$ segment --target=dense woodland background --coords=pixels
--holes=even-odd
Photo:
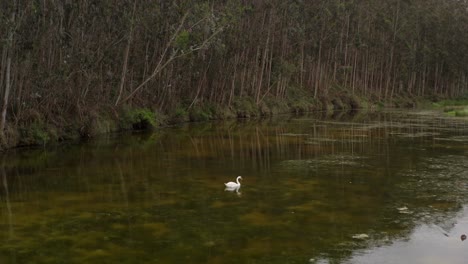
[[[31,133],[45,141],[52,137],[64,137],[66,131],[77,131],[82,135],[91,134],[96,130],[111,130],[109,123],[100,124],[103,119],[125,119],[125,114],[139,108],[177,118],[193,112],[205,118],[213,118],[217,115],[248,115],[246,108],[254,108],[261,112],[285,105],[290,108],[313,105],[323,105],[346,97],[356,104],[361,97],[374,102],[384,102],[406,97],[429,96],[436,98],[464,96],[468,90],[468,0],[309,0],[200,0],[194,1],[170,0],[2,0],[0,4],[0,27],[1,49],[0,89],[2,117],[0,121],[0,132],[8,138],[25,138]],[[140,118],[147,112],[137,113]]]

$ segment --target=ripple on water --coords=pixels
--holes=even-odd
[[[463,142],[468,142],[468,136],[450,136],[452,137],[438,138],[434,138],[434,140],[441,141],[446,141]]]
[[[338,165],[343,166],[362,167],[366,167],[368,166],[364,161],[368,158],[364,156],[353,155],[342,153],[344,154],[328,155],[320,156],[314,159],[294,160],[287,160],[280,163],[284,168],[297,169],[306,169],[315,168],[323,166],[331,166]]]

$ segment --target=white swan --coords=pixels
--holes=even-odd
[[[242,180],[242,178],[243,177],[239,176],[236,178],[236,182],[230,182],[224,183],[227,188],[233,188],[231,189],[238,188],[241,186],[241,185],[239,181],[240,180]]]

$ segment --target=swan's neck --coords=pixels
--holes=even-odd
[[[240,185],[239,179],[241,178],[239,177],[237,177],[236,180],[237,184]]]

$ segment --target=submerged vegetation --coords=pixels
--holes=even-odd
[[[162,122],[198,121],[231,117],[248,117],[287,112],[301,112],[319,109],[327,110],[379,106],[414,106],[417,98],[424,97],[434,100],[460,97],[468,91],[468,2],[456,0],[429,0],[344,1],[340,0],[300,1],[293,0],[217,1],[95,1],[23,1],[13,0],[0,3],[0,25],[2,56],[0,63],[0,91],[1,103],[0,136],[3,145],[17,145],[32,133],[39,143],[79,136],[89,136],[119,129],[136,129],[153,127]],[[46,136],[36,130],[39,119],[44,131],[55,130]]]

